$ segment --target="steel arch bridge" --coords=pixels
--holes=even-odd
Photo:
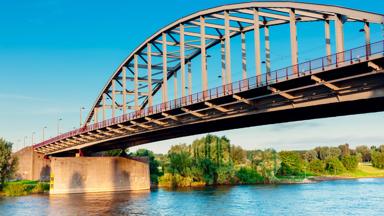
[[[127,147],[160,140],[206,132],[281,122],[384,110],[378,103],[384,99],[382,73],[384,42],[371,43],[371,25],[379,25],[384,23],[384,15],[334,6],[292,2],[249,2],[222,6],[201,11],[182,18],[158,31],[137,47],[113,73],[97,97],[84,125],[80,128],[42,142],[34,146],[34,150],[48,155],[84,151],[97,151]],[[315,22],[324,22],[324,57],[304,62],[299,64],[298,39],[300,32],[296,28],[304,23],[310,24]],[[278,30],[285,27],[289,27],[289,38],[291,66],[277,70],[271,71],[270,29],[272,26]],[[347,51],[344,47],[344,25],[348,23],[360,23],[365,36],[365,45]],[[217,49],[213,57],[219,57],[221,72],[219,76],[221,86],[212,88],[212,73],[208,73],[207,59],[212,56],[206,52]],[[233,70],[234,52],[233,48],[235,38],[240,38],[241,51],[236,54],[241,57],[240,70]],[[241,76],[239,81],[233,82],[232,77]],[[332,54],[332,44],[335,44],[336,53]],[[198,85],[192,85],[192,76]]]

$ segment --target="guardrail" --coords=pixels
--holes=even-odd
[[[339,67],[358,63],[363,60],[366,61],[372,56],[378,54],[384,54],[384,40],[362,46],[331,55],[315,59],[280,69],[267,73],[241,80],[204,91],[166,102],[116,117],[76,129],[47,140],[33,146],[35,148],[41,147],[48,144],[70,137],[121,123],[150,115],[166,111],[221,97],[264,86],[311,74],[314,72],[324,71],[334,69]]]

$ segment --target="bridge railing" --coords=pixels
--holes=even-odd
[[[329,70],[357,63],[368,60],[372,56],[379,54],[384,55],[384,41],[381,41],[373,43],[330,55],[308,61],[295,65],[276,70],[271,72],[241,80],[232,83],[207,90],[159,104],[137,111],[126,114],[100,122],[84,126],[84,127],[67,132],[38,144],[34,145],[34,148],[40,147],[66,138],[93,131],[103,128],[150,115],[167,111],[197,103],[229,95],[272,84],[318,72]]]

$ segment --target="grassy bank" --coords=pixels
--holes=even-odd
[[[372,166],[372,164],[368,163],[359,163],[359,164],[356,170],[352,171],[350,171],[337,175],[333,175],[325,176],[325,177],[344,178],[384,178],[384,169],[379,169]]]
[[[4,185],[3,192],[2,190],[1,195],[10,196],[20,196],[27,195],[33,193],[41,193],[48,192],[49,190],[49,184],[50,183],[27,180],[19,180],[21,181],[16,181],[8,182]]]

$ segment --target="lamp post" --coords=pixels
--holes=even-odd
[[[24,135],[24,140],[23,147],[26,147],[26,139],[29,137],[25,136]]]
[[[46,141],[45,140],[45,129],[47,129],[47,126],[44,126],[42,130],[42,142]]]
[[[60,121],[62,121],[62,118],[59,117],[57,120],[57,134],[60,135]]]
[[[82,111],[86,108],[84,107],[80,107],[80,121],[79,125],[80,123],[80,129],[82,126]]]
[[[34,142],[34,138],[35,132],[32,132],[31,141],[31,146],[33,146]]]

